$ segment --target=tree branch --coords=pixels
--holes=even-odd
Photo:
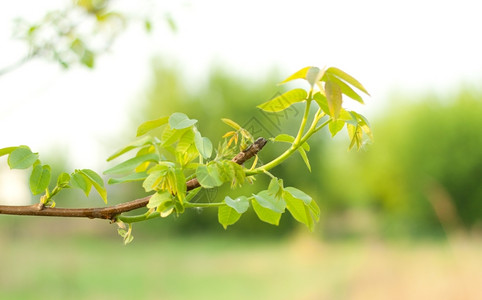
[[[79,217],[92,219],[97,218],[110,220],[114,221],[119,214],[141,208],[147,205],[151,196],[146,196],[148,197],[141,198],[128,202],[106,207],[94,208],[58,208],[44,207],[41,203],[25,206],[10,206],[0,205],[0,214],[19,215],[44,216],[71,217]],[[247,148],[236,155],[232,160],[238,164],[242,165],[246,161],[254,156],[263,148],[267,141],[267,140],[261,137]],[[200,186],[199,181],[195,178],[194,178],[186,182],[187,188],[188,191]]]

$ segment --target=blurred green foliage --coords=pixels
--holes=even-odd
[[[397,97],[402,101],[394,101],[389,109],[377,118],[372,118],[375,138],[374,144],[366,147],[366,151],[358,153],[347,153],[338,147],[331,147],[328,155],[320,156],[321,166],[320,174],[327,174],[326,178],[320,180],[323,202],[328,214],[358,208],[370,210],[380,223],[379,232],[390,236],[402,234],[414,236],[443,234],[445,230],[474,230],[481,226],[482,217],[482,93],[473,89],[461,89],[454,97],[442,97],[435,95],[419,97]]]

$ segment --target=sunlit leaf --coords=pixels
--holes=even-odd
[[[328,106],[328,102],[326,96],[321,93],[322,92],[318,92],[313,95],[313,98],[317,103],[325,114],[330,115],[330,111]]]
[[[196,148],[203,158],[207,159],[211,157],[212,156],[213,146],[211,141],[206,137],[202,137],[199,131],[196,131],[194,140]]]
[[[284,192],[291,194],[294,198],[302,200],[306,205],[309,205],[312,201],[312,197],[308,195],[302,191],[293,187],[286,187],[285,189],[284,187]]]
[[[172,129],[182,129],[187,128],[197,123],[197,119],[189,119],[188,116],[183,113],[180,113],[176,112],[171,115],[168,120],[169,124]]]
[[[329,112],[328,114],[336,120],[339,116],[340,111],[342,106],[342,94],[341,89],[337,84],[332,81],[328,80],[325,85],[325,89],[326,97],[328,105]]]
[[[106,190],[104,186],[104,183],[101,177],[95,171],[88,169],[84,169],[80,170],[76,170],[79,172],[85,177],[85,179],[91,183],[97,191],[105,203],[107,204],[107,194]]]
[[[230,119],[224,118],[220,119],[226,124],[231,127],[237,131],[241,129],[241,126],[232,120]]]
[[[312,232],[314,225],[314,223],[309,210],[309,206],[308,208],[303,201],[294,197],[289,193],[285,192],[283,197],[286,201],[288,210],[295,219],[299,222],[305,224]]]
[[[355,87],[366,94],[369,95],[369,94],[362,84],[357,80],[350,75],[339,69],[334,67],[331,67],[326,70],[327,75],[328,74],[332,74],[345,81],[351,85]]]
[[[195,138],[195,135],[193,130],[188,130],[184,132],[180,138],[176,147],[176,152],[183,153],[185,153],[194,142]]]
[[[276,197],[268,192],[269,191],[265,190],[253,195],[257,203],[263,207],[264,207],[278,213],[282,213],[285,211],[286,205],[285,201],[281,198],[280,197]]]
[[[169,192],[165,191],[160,191],[162,192],[157,192],[152,195],[149,199],[149,203],[145,206],[150,209],[152,208],[156,208],[160,205],[167,201],[170,201],[172,198],[171,194]]]
[[[46,165],[43,166],[39,164],[34,167],[30,177],[29,183],[32,194],[36,195],[44,192],[48,186],[50,182],[51,177],[50,166]]]
[[[137,136],[139,136],[143,135],[152,130],[160,127],[164,125],[168,122],[169,117],[163,117],[158,119],[147,121],[145,122],[140,125],[137,130]]]
[[[131,150],[151,144],[153,144],[154,140],[154,138],[150,136],[145,136],[131,143],[125,147],[115,153],[108,158],[107,161],[110,161]]]
[[[292,105],[292,104],[306,100],[307,96],[307,92],[303,89],[298,88],[289,91],[266,102],[262,104],[257,106],[259,108],[265,111],[270,112],[277,112],[282,111]]]
[[[281,213],[280,212],[276,212],[268,208],[266,208],[260,205],[257,201],[253,200],[252,203],[253,208],[255,212],[259,219],[270,224],[278,226],[281,217]]]
[[[306,76],[308,72],[312,67],[310,66],[303,68],[291,75],[280,83],[281,84],[297,79],[306,79]]]
[[[58,176],[57,181],[57,186],[61,188],[65,188],[69,187],[69,184],[71,176],[67,173],[62,173]]]
[[[215,165],[200,165],[196,170],[196,176],[200,184],[205,188],[211,188],[215,187],[220,186],[224,183],[223,182],[220,177],[219,171]]]
[[[75,188],[81,189],[85,194],[86,196],[90,196],[89,195],[92,185],[82,174],[78,172],[74,172],[71,177],[71,178],[70,182],[72,187]]]
[[[19,147],[7,147],[5,148],[0,149],[0,157],[6,155],[10,154],[13,151]]]
[[[311,172],[311,167],[309,161],[309,160],[305,151],[302,147],[301,147],[297,149],[306,165],[310,172]]]
[[[312,88],[313,88],[318,81],[323,77],[325,71],[320,69],[317,67],[313,67],[309,68],[306,74],[306,80],[308,81]]]
[[[239,213],[241,214],[245,212],[246,212],[249,207],[249,200],[247,197],[243,196],[238,197],[234,199],[228,196],[226,196],[224,200],[227,206],[228,206],[234,209]]]
[[[138,172],[140,173],[135,173],[119,178],[110,178],[108,181],[109,184],[116,184],[129,182],[140,181],[145,180],[147,177],[148,176],[146,172]]]
[[[337,121],[333,121],[328,124],[329,130],[331,134],[332,137],[334,137],[338,132],[342,130],[345,125],[345,121],[341,120],[335,120]]]
[[[30,167],[37,161],[39,157],[37,153],[32,153],[30,149],[31,148],[25,147],[27,146],[23,146],[17,148],[11,152],[8,158],[8,165],[9,165],[11,169],[25,169]]]
[[[328,76],[329,80],[332,81],[340,87],[342,93],[351,98],[363,104],[364,104],[364,102],[361,96],[355,92],[352,88],[341,80],[334,76]]]
[[[237,222],[240,218],[241,214],[231,207],[226,205],[227,206],[220,206],[218,209],[218,220],[220,224],[225,228],[223,229],[227,229],[228,226],[233,224]]]
[[[159,157],[157,154],[151,153],[150,154],[140,155],[142,156],[137,156],[121,163],[103,172],[103,174],[110,175],[115,174],[119,174],[127,172],[133,171],[136,167],[145,162],[155,162],[159,161]]]

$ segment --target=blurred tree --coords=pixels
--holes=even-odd
[[[324,171],[330,174],[326,180],[321,181],[329,209],[333,211],[342,211],[362,206],[379,213],[383,233],[390,235],[404,233],[413,235],[442,234],[442,229],[471,228],[482,222],[482,124],[482,92],[471,89],[463,89],[452,99],[442,99],[436,96],[429,96],[411,101],[399,101],[386,113],[374,121],[376,143],[369,147],[370,151],[347,155],[343,155],[339,148],[332,148],[330,155],[321,158]]]

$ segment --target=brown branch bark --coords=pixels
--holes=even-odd
[[[107,207],[93,208],[55,208],[45,207],[40,204],[36,204],[27,206],[10,206],[0,205],[0,214],[19,215],[42,216],[73,217],[78,217],[94,219],[95,218],[111,220],[115,220],[116,216],[122,213],[144,207],[147,205],[151,196],[146,197],[127,202]],[[265,138],[258,138],[254,143],[247,148],[236,155],[236,156],[231,160],[241,165],[246,161],[254,156],[263,148],[267,141]],[[188,191],[200,186],[199,181],[195,178],[186,182],[187,188]]]

